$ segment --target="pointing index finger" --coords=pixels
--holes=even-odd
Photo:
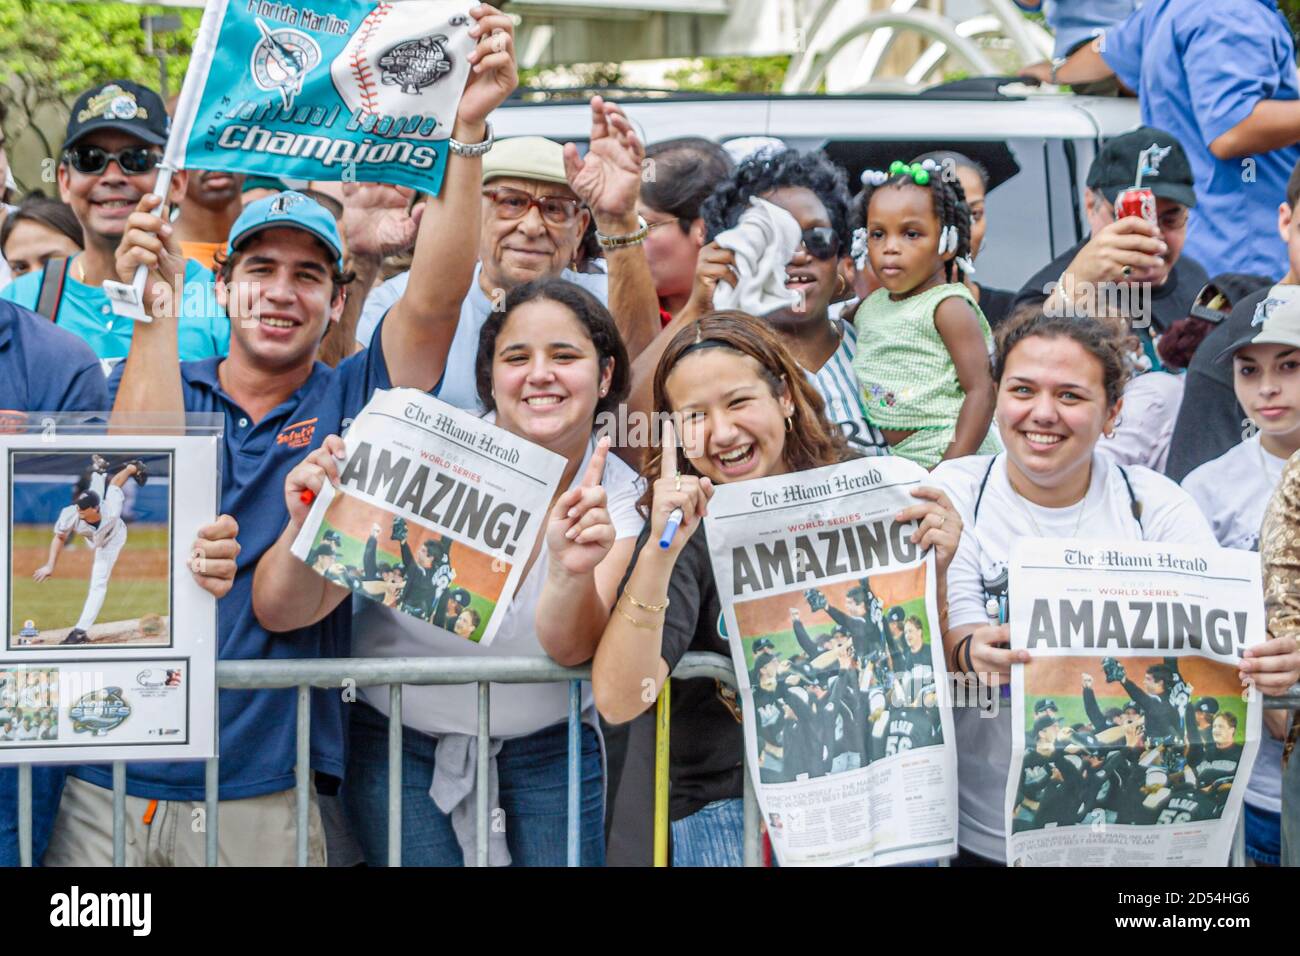
[[[677,474],[677,449],[675,427],[670,416],[664,423],[661,430],[661,478],[674,478]]]
[[[601,437],[592,455],[585,473],[581,482],[581,487],[595,487],[601,483],[610,445],[610,439],[607,435]]]

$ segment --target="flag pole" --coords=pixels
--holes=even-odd
[[[167,213],[167,198],[175,172],[182,167],[183,156],[217,47],[217,36],[230,0],[208,0],[192,50],[191,57],[172,120],[170,132],[153,191],[163,200],[157,214],[165,217]],[[102,284],[115,314],[138,321],[149,322],[152,318],[144,311],[143,298],[148,269],[142,264],[137,269],[130,284],[108,279]]]

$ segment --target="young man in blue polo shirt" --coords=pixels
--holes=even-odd
[[[0,298],[43,312],[48,308],[48,317],[85,340],[100,359],[106,374],[129,353],[134,323],[114,314],[101,283],[117,277],[115,261],[127,219],[143,196],[153,190],[168,134],[168,118],[161,98],[155,92],[128,81],[114,81],[84,92],[73,106],[57,171],[60,196],[73,210],[83,229],[85,250],[64,262],[66,267],[42,269],[24,275],[0,291]],[[180,322],[180,358],[187,360],[224,355],[228,348],[229,322],[214,298],[212,273],[191,259],[184,263],[185,284]],[[172,178],[171,199],[178,203],[186,194],[187,175],[179,171]],[[48,289],[48,307],[41,307],[42,289]]]
[[[1184,145],[1193,167],[1199,204],[1190,218],[1185,253],[1201,262],[1211,274],[1234,272],[1281,276],[1288,270],[1286,256],[1273,239],[1277,205],[1283,199],[1288,178],[1300,155],[1300,89],[1290,28],[1273,0],[1148,0],[1135,13],[1071,56],[1055,73],[1058,82],[1073,84],[1114,76],[1139,94],[1142,123],[1169,131]]]
[[[83,341],[28,310],[0,300],[0,422],[20,423],[31,412],[107,412],[110,406],[105,380],[95,355]],[[36,766],[33,772],[33,860],[39,863],[45,851],[66,772],[64,767]],[[17,772],[12,768],[0,768],[0,866],[16,866],[20,863],[17,836]]]
[[[230,593],[219,603],[219,656],[223,659],[310,658],[348,656],[351,616],[347,603],[313,626],[282,634],[269,634],[254,617],[251,597],[255,564],[285,526],[284,482],[288,472],[330,434],[340,434],[377,388],[403,386],[431,390],[441,374],[423,356],[446,353],[472,273],[478,236],[441,226],[478,220],[481,146],[491,139],[486,117],[515,89],[512,20],[483,4],[471,11],[479,44],[469,58],[475,65],[459,104],[442,193],[430,201],[420,226],[409,287],[376,332],[372,346],[331,368],[313,360],[323,332],[345,307],[340,240],[333,215],[308,197],[290,191],[250,204],[234,225],[215,289],[232,320],[229,358],[177,363],[177,325],[166,316],[138,328],[116,385],[115,412],[218,412],[225,418],[222,509],[240,523],[238,567]],[[295,691],[283,690],[219,692],[220,778],[219,863],[287,866],[295,861]],[[203,763],[130,763],[127,775],[127,864],[201,864],[205,834],[192,831],[190,820],[204,798]],[[85,766],[71,772],[46,858],[50,865],[100,865],[112,859],[111,777],[107,767]],[[146,197],[131,218],[118,262],[119,276],[129,277],[140,263],[150,268],[144,305],[150,310],[180,261],[170,226],[152,213],[157,197]],[[313,692],[311,768],[335,777],[343,776],[343,713],[338,689]],[[325,862],[319,814],[312,794],[309,860]],[[459,286],[445,277],[464,276]]]

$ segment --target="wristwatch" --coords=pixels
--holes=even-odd
[[[479,157],[489,152],[494,143],[494,135],[490,121],[485,123],[486,130],[485,139],[478,143],[467,144],[449,137],[448,145],[451,152],[463,157],[470,158]]]
[[[1068,57],[1058,57],[1051,60],[1050,83],[1053,85],[1059,85],[1059,81],[1057,77],[1058,70],[1068,62]]]
[[[608,236],[597,230],[595,234],[599,247],[605,250],[623,248],[640,244],[647,238],[649,227],[645,219],[638,215],[637,220],[637,229],[630,233],[618,236]]]

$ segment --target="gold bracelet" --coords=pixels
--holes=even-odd
[[[624,611],[616,605],[614,609],[634,626],[642,629],[653,630],[658,630],[660,626],[658,623],[652,623],[640,622]]]
[[[625,591],[623,596],[627,597],[634,607],[651,612],[663,612],[668,606],[671,600],[666,597],[664,603],[659,605],[654,605],[641,602],[634,597],[629,593]]]

